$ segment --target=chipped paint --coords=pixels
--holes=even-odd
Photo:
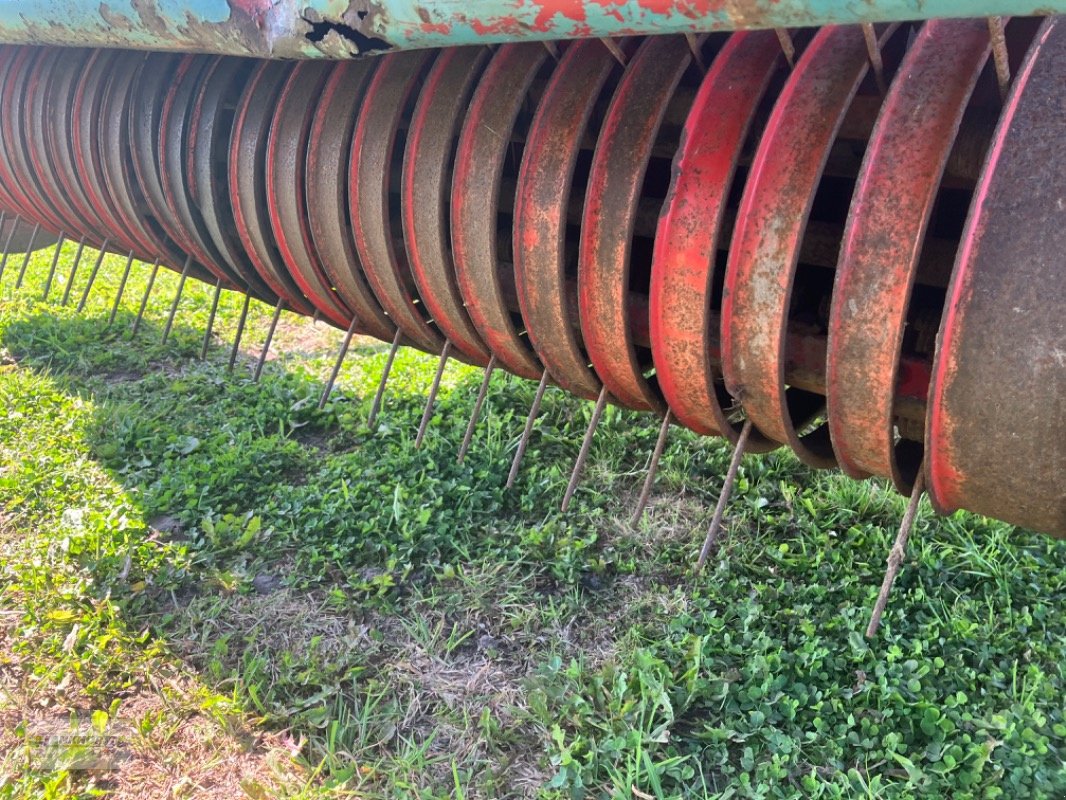
[[[844,0],[474,0],[460,4],[447,0],[104,0],[0,0],[0,41],[6,42],[219,53],[281,58],[346,58],[379,51],[501,42],[820,25],[936,18],[1006,15],[1042,15],[1066,13],[1066,0],[875,0],[859,3]]]

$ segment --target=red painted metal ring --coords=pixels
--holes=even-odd
[[[899,491],[909,494],[921,462],[921,445],[894,437],[894,402],[909,301],[927,228],[942,176],[964,112],[990,51],[989,32],[986,20],[944,20],[925,23],[904,59],[884,103],[867,150],[850,209],[835,280],[829,326],[826,379],[828,420],[834,448],[842,469],[855,479],[871,474],[892,478]]]
[[[464,112],[490,52],[487,48],[451,48],[441,51],[426,77],[408,129],[402,176],[402,209],[404,237],[412,275],[421,295],[437,326],[451,343],[470,359],[481,365],[488,364],[489,352],[467,314],[456,278],[451,252],[449,199],[451,186],[451,166]]]
[[[282,260],[306,297],[329,319],[345,328],[350,324],[352,313],[339,298],[321,264],[313,244],[306,213],[307,209],[305,172],[310,130],[318,99],[332,68],[330,63],[302,62],[294,66],[278,98],[268,136],[265,166],[266,172],[265,181],[268,213]]]
[[[288,272],[275,243],[267,209],[265,179],[265,153],[272,110],[291,67],[285,63],[268,61],[256,66],[239,100],[230,145],[228,163],[228,191],[235,225],[246,253],[261,278],[277,296],[284,299],[290,308],[313,307]]]
[[[390,195],[393,175],[400,170],[396,162],[398,129],[433,53],[406,52],[383,56],[369,84],[355,126],[349,173],[349,207],[355,244],[368,281],[382,306],[409,340],[422,350],[439,353],[445,340],[429,320],[428,310],[417,295],[407,262],[405,249],[397,240],[400,231],[395,230],[390,208]]]
[[[1066,159],[1066,116],[1063,112],[1062,88],[1066,83],[1066,17],[1053,17],[1044,22],[1015,76],[974,195],[947,296],[929,394],[926,442],[927,485],[933,504],[942,514],[963,508],[1066,538],[1066,313],[1066,283],[1061,270],[1066,244]]]
[[[717,259],[727,233],[722,230],[723,218],[744,144],[770,80],[784,63],[777,38],[771,31],[734,33],[712,63],[700,87],[685,124],[673,168],[673,177],[656,233],[649,300],[652,349],[659,385],[670,408],[681,423],[703,435],[725,435],[735,442],[742,424],[731,422],[727,412],[733,404],[721,378],[718,336],[720,317],[712,306]],[[776,445],[753,429],[746,447],[753,451],[769,449]]]
[[[485,343],[507,370],[530,379],[539,379],[544,370],[523,333],[526,325],[514,312],[508,296],[513,275],[499,257],[500,216],[514,210],[501,203],[501,189],[506,162],[513,150],[512,137],[531,85],[549,56],[542,44],[503,45],[495,52],[473,96],[459,141],[454,170],[451,196],[453,253],[457,279],[470,316]]]
[[[740,402],[757,429],[770,440],[789,444],[801,459],[814,467],[830,467],[835,464],[826,423],[817,423],[824,409],[824,398],[815,393],[786,388],[785,373],[787,326],[800,249],[813,200],[838,129],[868,67],[868,53],[861,29],[857,27],[827,27],[818,32],[797,63],[776,104],[760,142],[742,197],[728,261],[722,311],[723,372],[729,392]],[[813,423],[815,428],[802,437],[798,430]]]
[[[562,389],[590,400],[598,398],[602,382],[593,370],[582,339],[577,309],[573,301],[576,285],[576,248],[567,246],[568,214],[572,200],[581,201],[585,186],[574,186],[575,169],[589,130],[594,108],[611,74],[621,70],[613,55],[597,40],[576,42],[568,46],[544,91],[526,141],[515,200],[514,258],[517,295],[529,338],[541,361]]]
[[[397,327],[385,313],[369,285],[351,234],[348,199],[348,175],[355,121],[359,113],[365,88],[376,66],[376,58],[357,62],[342,62],[335,65],[323,89],[309,137],[305,175],[308,221],[314,245],[322,265],[343,301],[355,314],[360,330],[385,341],[392,341]]]

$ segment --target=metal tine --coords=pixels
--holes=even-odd
[[[483,378],[460,449],[457,456],[457,463],[462,464],[469,449],[487,392],[497,361],[496,357],[493,353],[486,367]]]
[[[876,635],[895,579],[899,571],[906,553],[906,547],[913,527],[924,490],[924,460],[919,468],[905,513],[901,521],[899,531],[888,558],[886,571],[880,591],[865,634],[866,638],[871,639]]]
[[[21,221],[21,217],[16,215],[11,227],[6,238],[2,256],[0,259],[0,278],[1,280],[8,260],[10,247],[17,229]]]
[[[50,290],[53,283],[62,249],[67,238],[61,231],[55,247],[53,257],[46,280],[41,300],[43,302],[47,301]]]
[[[372,405],[368,419],[368,427],[373,428],[382,404],[383,397],[388,378],[397,352],[399,347],[402,334],[401,329],[397,328],[382,374]]]
[[[313,314],[312,319],[312,324],[316,324],[320,321],[321,317],[321,311],[316,308]]]
[[[672,411],[668,408],[664,415],[650,461],[647,475],[635,509],[630,521],[631,525],[635,526],[640,520],[646,507],[655,478],[660,458],[664,449],[668,431],[673,419]]]
[[[284,309],[284,300],[279,297],[274,310],[272,318],[262,350],[255,369],[253,378],[254,382],[258,383],[260,379],[262,372],[281,314]]]
[[[37,238],[39,234],[41,225],[38,222],[33,228],[14,288],[17,290],[21,288]]]
[[[211,307],[208,318],[207,325],[200,355],[200,360],[205,360],[209,350],[212,332],[222,289],[222,283],[221,278],[217,278]]]
[[[995,69],[1001,101],[1005,102],[1009,91],[1011,78],[1008,52],[1005,37],[1005,25],[1002,17],[988,17],[988,24]]]
[[[874,72],[875,78],[879,92],[884,96],[887,92],[887,86],[884,74],[883,59],[877,41],[877,36],[874,27],[872,23],[862,23],[862,29],[868,53],[869,62]]]
[[[627,67],[627,59],[625,54],[617,42],[611,38],[605,37],[600,37],[600,40],[616,60],[623,68]]]
[[[61,306],[66,306],[69,300],[74,283],[77,271],[84,251],[85,243],[84,235],[79,241],[72,266],[68,278],[61,301]]]
[[[88,281],[76,309],[77,313],[81,313],[85,307],[92,288],[104,258],[107,254],[107,249],[110,243],[110,239],[105,239],[100,248]]]
[[[546,368],[543,372],[520,439],[505,486],[506,489],[511,489],[515,484],[522,460],[530,439],[533,427],[539,412],[549,378],[549,374]]]
[[[442,378],[449,356],[451,348],[451,342],[446,340],[442,349],[436,373],[432,383],[415,441],[415,449],[420,448],[430,421]]]
[[[346,332],[329,378],[321,394],[318,406],[319,410],[323,410],[331,394],[343,363],[349,349],[351,341],[358,323],[358,319],[354,314]]]
[[[575,492],[589,454],[594,434],[607,403],[607,388],[603,385],[597,400],[576,461],[561,505],[561,511],[565,513],[568,509]]]
[[[192,260],[192,255],[187,255],[180,275],[178,284],[174,298],[171,305],[163,333],[161,343],[165,345],[168,339],[172,329],[173,323],[187,277],[191,268]]]
[[[702,570],[709,554],[719,536],[723,516],[734,486],[737,473],[753,426],[750,419],[745,421],[733,452],[727,474],[720,493],[714,514],[698,558],[696,569],[697,574]]]
[[[548,40],[542,40],[542,43],[555,62],[559,62],[560,58],[560,52],[556,42]]]
[[[121,280],[111,310],[107,325],[108,328],[113,324],[116,317],[118,308],[126,286],[132,267],[134,259],[134,252],[130,249]]]
[[[242,308],[234,341],[232,347],[227,367],[228,370],[232,371],[238,355],[240,342],[244,331],[251,298],[249,294],[244,294]]]
[[[796,53],[795,46],[790,33],[787,28],[775,28],[774,30],[788,65],[791,70],[795,67],[795,57]]]
[[[131,336],[135,336],[140,326],[150,294],[160,267],[160,258],[156,257],[150,274],[148,283],[141,301],[137,316],[132,329]]]
[[[700,49],[701,44],[700,39],[696,34],[690,32],[685,34],[686,41],[694,62],[702,74],[706,74],[707,68]]]

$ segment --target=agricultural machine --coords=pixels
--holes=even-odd
[[[5,263],[57,239],[164,268],[342,328],[388,342],[485,367],[500,369],[539,383],[536,403],[550,384],[596,404],[574,479],[605,403],[660,415],[663,438],[673,424],[733,441],[737,458],[787,445],[810,466],[885,478],[913,500],[926,492],[939,513],[967,509],[1056,536],[1066,536],[1066,15],[1064,0],[728,0],[108,0],[0,0],[0,199]]]

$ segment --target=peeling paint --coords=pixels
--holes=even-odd
[[[215,53],[280,58],[345,58],[392,49],[409,49],[500,42],[819,25],[955,17],[1066,14],[1066,0],[870,0],[858,3],[847,0],[473,0],[460,4],[450,0],[105,0],[0,0],[0,41],[7,42]]]

